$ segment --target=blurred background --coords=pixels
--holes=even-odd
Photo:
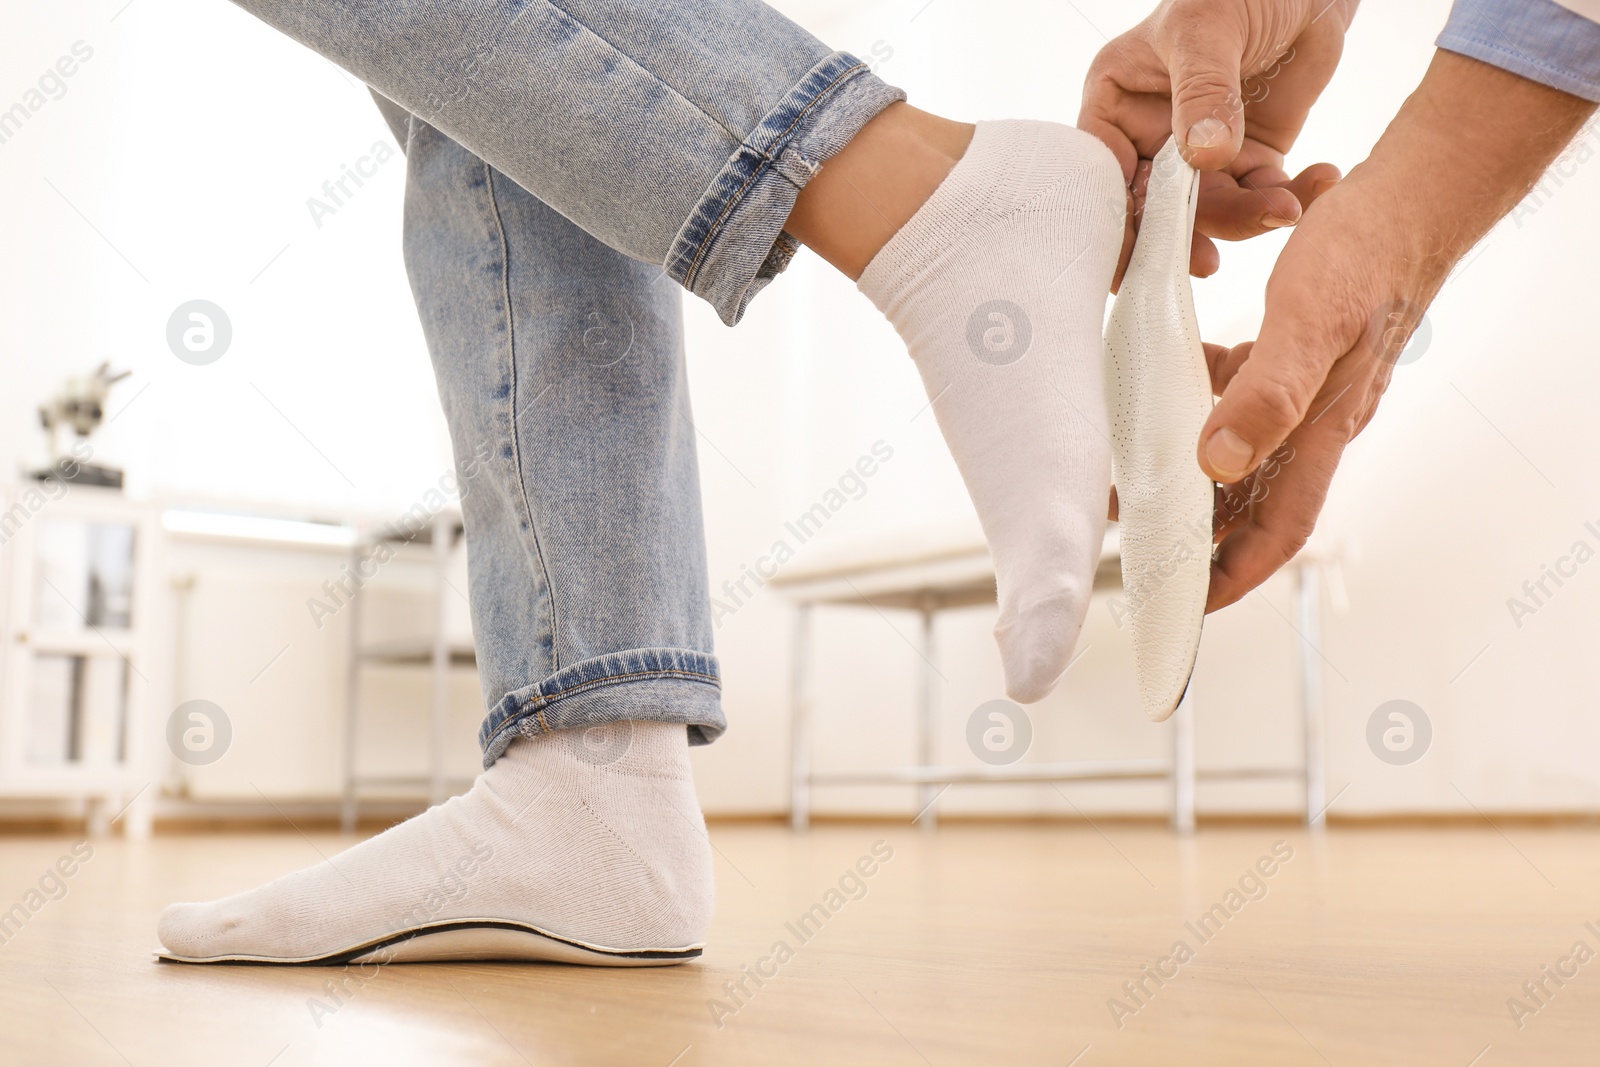
[[[404,164],[363,85],[220,0],[87,0],[18,7],[0,41],[0,204],[6,241],[0,263],[0,468],[6,483],[0,592],[0,820],[153,823],[334,815],[351,771],[366,780],[364,813],[416,810],[440,774],[455,788],[474,772],[481,701],[470,666],[464,568],[450,510],[452,457],[399,251]],[[1599,135],[1588,131],[1552,176],[1461,265],[1408,350],[1377,420],[1348,451],[1317,536],[1318,630],[1306,635],[1288,575],[1209,620],[1191,696],[1199,767],[1295,765],[1302,752],[1298,658],[1311,640],[1325,716],[1329,819],[1592,813],[1600,809],[1595,696],[1600,668],[1600,467],[1591,438],[1600,371],[1590,314],[1600,217]],[[842,277],[805,254],[732,331],[690,299],[687,338],[714,594],[726,603],[716,631],[729,733],[694,756],[701,799],[712,817],[772,817],[789,809],[791,604],[775,585],[723,593],[876,444],[893,455],[797,554],[793,567],[818,566],[859,544],[970,534],[971,510],[911,365],[890,329]],[[1146,14],[1147,0],[977,5],[949,0],[782,0],[776,5],[825,40],[867,59],[918,106],[958,118],[1076,118],[1083,72],[1098,48]],[[818,608],[813,624],[814,767],[834,771],[904,765],[914,759],[921,621],[910,611]],[[1364,157],[1427,64],[1449,3],[1367,4],[1348,39],[1346,58],[1289,162],[1291,171],[1325,159],[1348,170]],[[1095,601],[1074,668],[1052,698],[1028,709],[1031,761],[1152,760],[1170,751],[1172,725],[1152,726],[1139,713],[1128,635],[1111,594]],[[940,613],[934,762],[979,766],[966,732],[973,709],[1003,695],[990,606]],[[1153,782],[954,787],[939,803],[943,815],[1160,817],[1170,789]],[[126,473],[121,493],[28,481],[53,458],[38,410],[107,361],[119,372],[82,460]],[[1225,249],[1222,273],[1195,286],[1204,334],[1228,345],[1253,337],[1281,233]],[[1196,801],[1201,818],[1299,814],[1304,800],[1294,781],[1202,781]],[[816,791],[818,815],[914,813],[920,797],[908,786],[845,786]],[[1417,759],[1397,763],[1368,740],[1374,712],[1400,699],[1424,734]],[[212,363],[175,359],[168,324],[196,306],[229,337]],[[385,538],[395,554],[351,606],[339,583]],[[324,186],[349,168],[365,181],[330,212]]]

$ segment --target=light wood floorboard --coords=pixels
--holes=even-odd
[[[823,826],[799,838],[776,826],[714,826],[720,901],[706,956],[690,966],[645,971],[506,965],[391,965],[362,976],[324,969],[176,966],[152,962],[154,918],[166,901],[223,895],[315,861],[348,843],[331,834],[174,835],[143,842],[107,841],[0,950],[0,989],[8,1017],[0,1064],[177,1065],[439,1064],[796,1065],[1120,1064],[1439,1065],[1446,1067],[1600,1063],[1600,958],[1587,962],[1534,1013],[1515,1021],[1506,1002],[1534,980],[1581,942],[1600,953],[1600,830],[1576,828],[1432,829],[1206,829],[1187,841],[1155,828],[950,825],[929,836],[903,824]],[[0,909],[18,900],[73,843],[71,838],[0,837]],[[788,928],[881,841],[894,855],[806,940]],[[1294,852],[1249,900],[1203,941],[1186,926],[1225,897],[1279,840]],[[1139,1005],[1122,988],[1182,940],[1194,957]],[[794,956],[736,999],[726,991],[781,940]],[[1115,996],[1132,1012],[1116,1021],[1108,1002]]]

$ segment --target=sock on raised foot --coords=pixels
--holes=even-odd
[[[160,918],[158,937],[173,955],[191,958],[247,956],[289,960],[314,957],[382,939],[410,927],[453,920],[490,919],[524,924],[574,942],[627,952],[682,949],[700,944],[714,904],[710,848],[690,777],[685,726],[658,722],[623,722],[517,739],[467,792],[327,860],[254,889],[208,903],[170,905]]]
[[[1083,623],[1103,540],[1111,476],[1102,359],[1104,309],[1124,233],[1125,187],[1116,159],[1097,139],[1073,128],[1043,121],[980,122],[968,151],[935,193],[869,264],[858,286],[894,324],[918,367],[938,422],[971,496],[995,562],[1000,612],[996,630],[1009,696],[1026,704],[1044,698],[1065,672]]]

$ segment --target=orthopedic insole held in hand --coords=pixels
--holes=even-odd
[[[1210,378],[1197,323],[1189,277],[1190,252],[1199,185],[1198,175],[1181,157],[1173,140],[1154,159],[1137,241],[1108,323],[1105,340],[1108,402],[1121,540],[1121,565],[1142,704],[1153,721],[1163,721],[1175,711],[1187,688],[1197,656],[1209,585],[1215,488],[1196,460],[1198,435],[1213,406]]]

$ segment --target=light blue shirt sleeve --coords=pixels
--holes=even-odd
[[[1600,102],[1600,24],[1550,0],[1456,0],[1447,24],[1436,43],[1438,47],[1474,58],[1587,100]]]

